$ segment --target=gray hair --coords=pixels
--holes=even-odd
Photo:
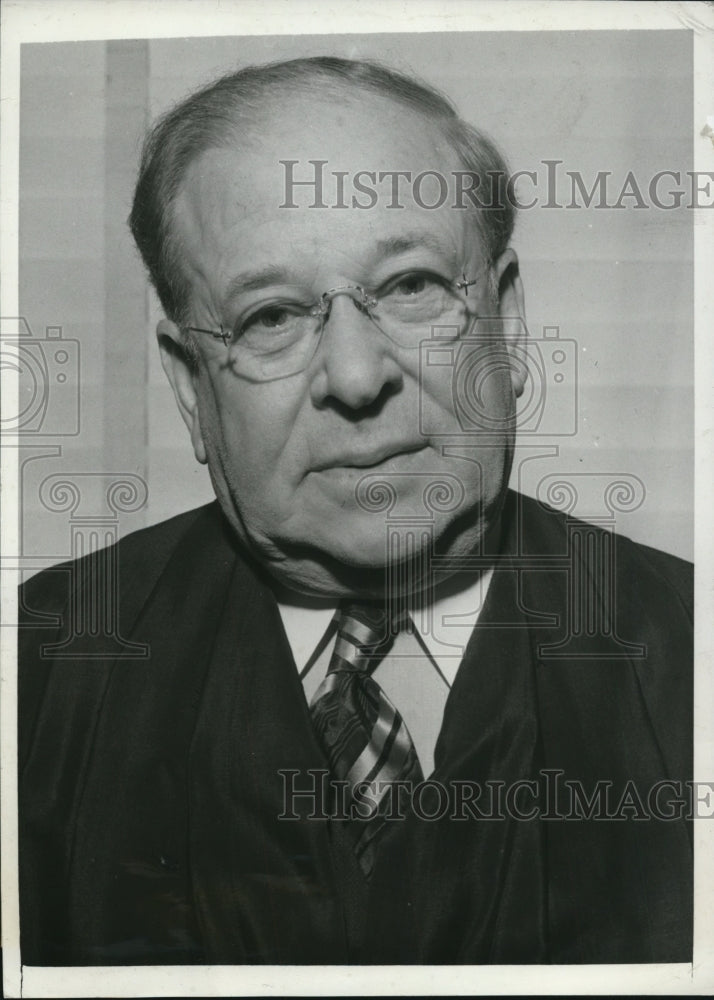
[[[466,170],[473,173],[478,182],[488,178],[492,192],[495,183],[500,194],[479,211],[480,228],[486,254],[491,262],[507,247],[514,224],[514,207],[503,194],[507,183],[507,166],[501,153],[487,136],[461,119],[452,104],[435,89],[401,73],[372,62],[328,57],[311,57],[247,67],[226,75],[188,97],[160,118],[145,140],[129,224],[134,238],[167,317],[180,324],[187,321],[190,288],[181,268],[181,252],[171,225],[173,203],[191,164],[207,149],[225,145],[228,135],[235,133],[239,117],[257,115],[275,92],[300,88],[315,90],[321,85],[345,85],[375,93],[417,111],[439,127]]]

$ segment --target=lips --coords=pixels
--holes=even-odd
[[[340,468],[369,468],[381,465],[393,458],[423,450],[425,446],[424,441],[393,444],[393,443],[371,448],[367,450],[348,450],[339,453],[316,465],[314,471],[321,471]]]

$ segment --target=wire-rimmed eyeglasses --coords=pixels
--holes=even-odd
[[[282,289],[279,294],[272,294],[242,311],[233,325],[215,330],[192,326],[183,327],[183,332],[203,334],[222,341],[228,351],[230,367],[238,374],[252,381],[269,381],[297,374],[305,369],[313,358],[330,315],[334,298],[341,295],[349,296],[358,310],[366,315],[383,334],[401,348],[417,348],[422,340],[433,336],[434,327],[439,327],[439,339],[457,339],[464,334],[471,316],[466,299],[470,287],[477,283],[480,277],[468,278],[465,273],[451,281],[429,271],[415,270],[393,276],[373,292],[358,284],[333,287],[322,293],[317,300],[308,301],[303,291]]]

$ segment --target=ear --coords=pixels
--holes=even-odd
[[[204,465],[207,461],[206,449],[200,426],[195,366],[191,364],[186,352],[181,331],[174,323],[164,319],[158,323],[156,332],[160,351],[162,366],[171,384],[180,413],[189,430],[196,459]]]
[[[525,309],[523,285],[521,280],[517,255],[513,249],[507,248],[496,261],[493,267],[498,289],[498,311],[503,324],[504,335],[511,359],[511,377],[514,392],[517,398],[522,394],[528,373],[525,362],[527,330],[525,319]]]

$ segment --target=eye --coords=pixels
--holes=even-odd
[[[423,297],[432,293],[438,288],[444,288],[444,280],[434,274],[428,272],[416,271],[398,275],[384,284],[382,294],[398,298],[411,299]]]
[[[417,295],[425,291],[429,280],[428,276],[422,273],[415,273],[401,276],[392,287],[394,291],[405,296],[412,296]]]
[[[408,296],[418,294],[424,291],[427,283],[426,277],[422,274],[413,274],[400,279],[395,288],[400,293]]]
[[[277,302],[258,308],[255,312],[237,321],[234,328],[234,339],[252,343],[258,341],[265,343],[288,339],[300,332],[305,321],[305,317],[309,311],[302,303],[292,302]]]
[[[276,330],[288,323],[295,315],[295,310],[282,305],[277,305],[264,308],[259,311],[242,322],[239,328],[239,332],[243,332],[250,328],[257,330],[261,329],[266,330]]]

